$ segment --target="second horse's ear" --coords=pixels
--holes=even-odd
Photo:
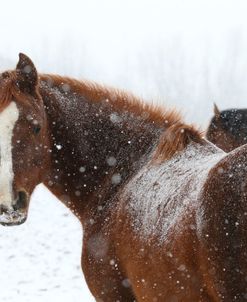
[[[38,83],[38,76],[36,68],[32,61],[29,57],[24,54],[20,53],[19,56],[19,61],[17,64],[16,68],[17,80],[17,84],[22,92],[31,94],[35,94],[36,92],[37,87]]]
[[[220,111],[215,102],[214,104],[214,114],[216,118],[216,119],[220,118]]]

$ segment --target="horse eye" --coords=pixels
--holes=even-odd
[[[39,125],[35,125],[33,129],[33,131],[36,135],[37,134],[40,132],[41,128]]]

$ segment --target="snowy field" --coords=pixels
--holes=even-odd
[[[74,302],[81,301],[94,301],[86,286],[81,270],[80,260],[82,241],[82,232],[80,224],[70,213],[44,186],[40,185],[33,194],[29,218],[27,222],[23,225],[10,228],[1,228],[0,233],[0,265],[1,269],[0,280],[0,302],[16,302],[18,296],[18,301],[26,302],[61,301],[59,302],[68,301]]]
[[[145,99],[178,108],[189,122],[197,123],[203,130],[206,126],[212,114],[212,105],[215,101],[221,109],[232,107],[247,107],[247,40],[246,1],[211,0],[206,1],[194,0],[127,0],[123,1],[107,0],[70,1],[60,0],[48,1],[10,0],[1,4],[0,17],[0,70],[10,69],[15,66],[19,52],[24,52],[32,58],[40,72],[50,72],[80,78],[85,78],[129,90]],[[51,302],[55,301],[84,302],[94,301],[86,286],[80,267],[80,259],[82,240],[81,226],[75,217],[41,185],[36,189],[32,199],[28,221],[24,225],[10,228],[0,227],[0,302]]]

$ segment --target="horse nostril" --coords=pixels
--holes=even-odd
[[[7,206],[3,205],[0,205],[0,215],[1,215],[10,211],[10,210]]]
[[[0,215],[3,214],[3,213],[8,211],[7,207],[3,205],[0,205]]]
[[[22,191],[19,191],[18,194],[18,198],[16,204],[12,207],[14,207],[14,210],[25,209],[27,206],[27,196],[26,192]]]

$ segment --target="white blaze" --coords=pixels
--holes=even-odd
[[[12,101],[0,114],[0,205],[4,205],[9,208],[10,208],[13,203],[12,185],[14,176],[13,172],[12,157],[12,140],[13,130],[16,122],[19,116],[19,112],[16,103]]]

